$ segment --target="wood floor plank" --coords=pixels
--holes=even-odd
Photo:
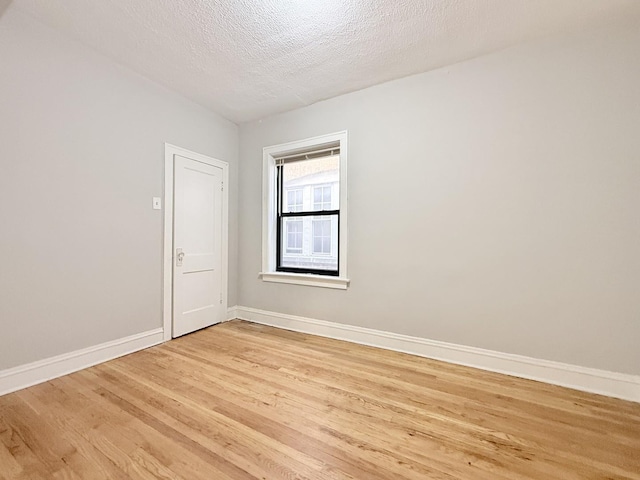
[[[292,480],[416,480],[420,479],[465,480],[617,479],[640,480],[640,404],[610,398],[389,351],[238,321],[218,325],[152,348],[0,398],[0,480],[53,479]]]
[[[2,469],[0,469],[0,478],[6,478],[6,476],[16,477],[23,472],[23,468],[19,462],[4,443],[5,442],[0,442],[0,466],[2,466]]]
[[[420,382],[433,381],[432,389],[440,384],[447,384],[446,380],[453,378],[454,385],[461,387],[479,387],[479,393],[488,393],[497,397],[508,395],[511,398],[531,401],[530,393],[538,394],[537,405],[563,409],[574,414],[589,407],[576,402],[580,399],[590,399],[590,395],[583,392],[563,389],[559,387],[538,382],[521,380],[516,378],[489,372],[476,376],[469,376],[469,368],[425,359],[410,355],[399,354],[370,347],[357,346],[358,350],[346,349],[337,349],[326,346],[326,338],[308,336],[308,341],[287,351],[289,358],[309,359],[313,356],[321,362],[326,353],[333,353],[329,358],[346,360],[345,367],[357,366],[360,370],[369,370],[378,365],[385,376],[394,375],[403,382],[408,382],[413,374]],[[269,341],[263,337],[272,337],[276,339],[257,351],[263,354],[268,352],[270,357],[273,352],[278,352],[283,330],[270,329],[261,325],[249,324],[249,334],[254,335],[259,332],[264,343]],[[539,396],[543,392],[552,392],[561,391],[562,395]],[[634,412],[637,417],[638,413],[635,409],[627,412],[622,423],[626,423],[628,416]],[[606,401],[597,403],[598,407],[606,405]],[[322,357],[314,355],[316,351],[322,352]],[[438,369],[434,371],[431,365],[437,365]],[[618,405],[614,411],[618,411],[621,405]],[[500,387],[500,391],[495,391],[496,386]],[[231,332],[237,336],[241,332]],[[397,368],[389,369],[390,364]],[[314,350],[308,349],[312,345]],[[587,411],[588,416],[592,411]]]
[[[347,449],[355,445],[371,447],[369,438],[377,438],[378,445],[396,453],[402,453],[403,447],[397,443],[402,440],[391,434],[408,437],[404,431],[393,432],[393,424],[387,424],[387,435],[379,439],[379,431],[368,424],[381,420],[377,413],[361,415],[350,407],[344,406],[340,409],[327,408],[323,402],[315,402],[312,394],[302,399],[295,392],[287,391],[286,387],[269,385],[264,389],[260,389],[259,378],[250,380],[252,387],[232,386],[230,382],[225,382],[225,387],[218,389],[218,395],[249,410],[267,415],[276,420],[285,423],[303,407],[305,408],[305,417],[296,420],[296,429],[312,434],[324,441],[344,442],[340,449]],[[404,449],[403,457],[419,456],[424,457],[424,443],[417,449]],[[201,384],[205,386],[212,379],[200,378],[188,382],[194,386]],[[349,426],[350,435],[340,434],[340,429]],[[438,463],[435,457],[428,464],[435,468]],[[407,464],[413,465],[409,458],[403,458]],[[497,478],[494,473],[485,478]],[[326,393],[319,396],[327,398]],[[478,474],[477,478],[484,478]]]
[[[221,452],[221,455],[233,457],[237,463],[239,458],[250,460],[265,447],[270,448],[270,458],[253,460],[257,463],[277,461],[271,467],[280,470],[286,470],[280,463],[294,464],[296,475],[305,478],[334,478],[327,470],[322,476],[317,472],[309,472],[309,476],[304,474],[308,467],[322,468],[323,464],[304,454],[304,449],[308,448],[309,440],[298,432],[287,432],[297,437],[292,440],[299,450],[292,449],[279,442],[281,438],[268,417],[264,417],[257,420],[233,403],[226,402],[220,395],[220,388],[216,389],[216,398],[214,399],[175,379],[169,379],[166,385],[155,385],[155,389],[168,394],[164,397],[158,397],[162,411],[155,415],[169,415],[171,419],[177,419],[184,425],[188,426],[198,435],[204,434],[206,438],[216,438],[226,446],[227,452]],[[130,365],[126,371],[116,371],[117,375],[109,375],[103,372],[101,378],[113,382],[112,389],[118,388],[115,383],[124,384],[133,392],[138,388],[135,376],[128,378],[136,369]],[[209,429],[209,424],[213,427],[223,427],[224,437],[215,431]],[[168,386],[180,385],[179,391],[173,392]],[[254,442],[256,437],[264,444],[263,448]],[[248,468],[253,470],[257,466],[247,462]],[[203,411],[199,405],[207,405],[207,410]],[[276,478],[272,472],[265,478]],[[266,435],[263,428],[271,428]],[[341,475],[335,478],[347,478],[349,476]],[[246,452],[246,446],[253,446],[250,450]],[[104,366],[105,370],[114,367]],[[171,403],[170,397],[177,401]],[[290,457],[291,452],[297,458]],[[261,479],[260,472],[255,472]],[[165,382],[164,378],[158,381]],[[237,398],[237,403],[242,400]]]
[[[525,445],[522,440],[513,445],[516,436],[512,436],[506,439],[497,432],[492,431],[482,428],[476,428],[472,431],[466,433],[471,433],[475,440],[480,439],[489,447],[493,450],[497,449],[496,445],[500,444],[500,448],[504,451],[509,447],[519,456],[531,460],[526,455]],[[376,419],[380,417],[377,412],[374,412],[364,418],[364,423],[360,424],[357,430],[361,432],[365,431],[367,427],[367,423],[373,423]],[[357,400],[364,402],[359,410],[366,410],[376,403],[369,398],[357,397]],[[452,425],[449,419],[444,419],[445,421],[443,437],[450,432]],[[244,392],[238,392],[238,398],[245,398],[251,395],[251,391],[248,390]],[[538,465],[535,467],[529,464],[526,469],[529,471],[535,468],[544,468],[544,465]],[[259,379],[253,379],[253,385],[252,390],[257,390]],[[393,430],[391,425],[387,425],[386,429],[388,438]],[[431,415],[431,418],[425,418],[424,421],[428,422],[433,422],[435,415]],[[582,468],[581,462],[574,462],[574,468]],[[312,387],[307,384],[304,388],[305,391],[311,391]],[[457,441],[460,446],[464,443],[464,438],[461,438]],[[430,426],[430,432],[433,434],[435,427],[432,423]],[[565,478],[571,478],[571,472],[565,472]],[[342,404],[342,410],[352,408]],[[457,422],[459,427],[466,427],[462,422]],[[495,471],[491,473],[491,478],[496,478]],[[483,445],[474,445],[475,451]],[[357,412],[352,410],[352,416],[357,416]],[[538,455],[538,460],[544,459],[544,456]],[[474,458],[474,464],[478,464],[478,458]],[[513,478],[513,471],[510,471],[510,478]],[[496,459],[492,459],[491,463],[495,463]],[[340,383],[344,387],[345,383],[344,381]],[[268,398],[268,392],[266,392],[265,398]],[[443,417],[437,414],[441,421]],[[378,441],[384,443],[384,438]],[[322,396],[321,391],[317,396]],[[375,436],[375,432],[369,432],[372,434]],[[385,408],[391,407],[386,404]],[[261,402],[254,402],[259,405]],[[420,428],[419,423],[416,428]],[[227,381],[224,385],[228,385]],[[328,418],[332,417],[329,414]],[[364,439],[359,440],[364,442]],[[597,465],[592,467],[597,468]],[[264,377],[265,373],[261,375]],[[549,470],[548,465],[546,469]],[[381,413],[384,414],[383,410]]]
[[[584,428],[579,428],[574,425],[570,425],[555,436],[556,445],[550,445],[554,450],[565,447],[577,454],[590,453],[584,451],[584,445],[580,447],[574,446],[570,440],[576,435],[580,435],[586,440],[585,444],[592,449],[599,450],[598,441],[606,441],[616,448],[609,450],[609,454],[622,458],[629,457],[632,453],[624,443],[617,442],[615,437],[608,433],[605,439],[600,429],[594,430],[588,425]],[[430,412],[428,420],[439,418],[446,422],[458,421],[463,426],[471,427],[474,423],[473,419],[468,414],[463,418],[453,419],[449,413],[454,412],[457,405],[450,405],[441,397],[433,397],[431,401],[439,406],[439,410],[444,404],[449,407],[443,416],[442,411]],[[486,430],[501,432],[506,428],[508,433],[509,424],[525,423],[522,425],[526,428],[526,421],[521,420],[521,417],[506,419],[502,416],[493,419],[492,424],[486,424]],[[556,423],[553,417],[537,416],[536,421],[547,429],[554,429]],[[529,433],[527,442],[548,443],[544,431],[540,433],[536,432]],[[359,400],[365,401],[363,408],[370,408],[375,405],[374,399],[378,390],[369,392],[369,398],[359,397]],[[389,403],[389,396],[394,393],[386,392],[386,398],[387,404],[383,407],[388,409],[392,407]],[[509,437],[510,441],[518,440],[515,430]],[[482,422],[476,422],[475,431],[485,430],[484,428],[480,428]],[[361,385],[356,388],[361,394],[367,387]],[[341,385],[343,389],[346,383],[344,379],[345,369],[340,373],[344,376]],[[419,396],[424,397],[429,391],[422,391]],[[538,408],[534,405],[527,405],[527,409]],[[400,390],[400,400],[406,395]],[[526,443],[520,440],[520,448]],[[375,383],[377,390],[381,381]],[[310,390],[309,385],[305,385],[305,390]],[[412,385],[412,391],[417,393],[417,390]],[[627,424],[620,429],[627,429]],[[501,437],[493,440],[502,441]],[[284,363],[283,359],[275,361]],[[318,377],[317,372],[312,376]],[[630,435],[634,432],[629,429]],[[416,415],[421,414],[417,410]],[[522,431],[528,431],[523,427]],[[467,401],[467,411],[469,406]]]
[[[60,457],[66,466],[53,475],[57,478],[86,478],[90,477],[97,480],[123,480],[128,477],[103,455],[98,451],[93,443],[88,440],[87,436],[80,435],[79,431],[88,430],[88,422],[75,419],[82,419],[82,412],[76,409],[70,409],[65,405],[50,400],[55,389],[50,381],[39,389],[27,389],[19,392],[19,398],[39,414],[39,422],[49,424],[57,433],[52,442],[59,443],[62,439],[73,447],[68,453]],[[38,394],[42,391],[47,400],[46,404]]]
[[[45,464],[37,457],[21,436],[20,432],[8,422],[6,411],[5,402],[2,401],[0,411],[0,439],[15,461],[20,465],[21,469],[13,474],[10,478],[22,479],[23,478],[44,478],[48,475],[49,471]],[[11,464],[5,466],[3,462],[0,469],[5,474],[9,476]],[[4,397],[0,397],[0,400],[4,400]]]

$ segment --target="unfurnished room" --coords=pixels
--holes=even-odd
[[[640,480],[640,0],[0,0],[0,252],[0,480],[151,480]]]

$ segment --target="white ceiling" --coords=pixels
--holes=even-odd
[[[230,0],[14,0],[15,7],[58,29],[123,64],[236,122],[244,122],[295,108],[376,84],[461,61],[547,35],[611,23],[639,13],[640,0]]]

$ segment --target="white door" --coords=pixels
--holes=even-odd
[[[219,167],[181,156],[174,155],[174,168],[173,289],[173,338],[221,322],[225,317],[223,297],[225,278],[223,274],[223,215],[225,209],[223,191],[223,169]]]

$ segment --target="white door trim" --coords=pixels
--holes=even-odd
[[[228,231],[229,169],[228,163],[217,159],[165,143],[165,159],[164,174],[165,178],[164,189],[164,230],[163,253],[163,318],[164,342],[172,339],[172,319],[173,253],[174,249],[173,242],[173,229],[174,225],[173,210],[174,175],[174,156],[179,155],[210,165],[221,168],[223,172],[223,185],[222,240],[222,273],[223,283],[222,287],[223,305],[223,311],[227,311],[228,293]]]

